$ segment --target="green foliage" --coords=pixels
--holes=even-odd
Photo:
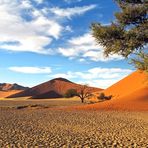
[[[132,63],[135,64],[138,69],[142,70],[146,70],[148,73],[148,53],[145,53],[145,54],[142,52],[141,52],[137,54],[137,58],[133,59],[132,58]]]
[[[129,58],[131,54],[135,54],[138,58],[134,59],[132,59],[133,63],[135,64],[136,68],[141,69],[148,71],[147,62],[147,58],[148,58],[146,50],[147,50],[148,46],[147,47],[148,41],[148,1],[144,0],[115,0],[118,4],[121,10],[120,12],[115,13],[116,20],[109,25],[108,26],[104,26],[99,23],[93,23],[91,27],[93,32],[93,35],[96,40],[98,44],[102,45],[104,48],[104,55],[107,56],[114,54],[122,55],[123,57],[128,58]],[[144,56],[140,56],[140,60],[139,57],[139,53],[140,53],[142,52]]]
[[[69,98],[72,97],[77,96],[77,90],[73,89],[69,89],[69,91],[68,89],[64,96],[65,98]]]

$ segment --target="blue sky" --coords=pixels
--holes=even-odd
[[[92,22],[99,22],[105,25],[107,25],[114,20],[114,13],[119,10],[116,4],[111,0],[69,0],[4,0],[6,1],[0,0],[0,60],[1,58],[0,67],[0,82],[17,83],[30,87],[57,77],[64,77],[70,80],[78,83],[87,84],[98,87],[106,88],[132,72],[134,69],[128,62],[118,55],[113,55],[106,59],[103,55],[103,48],[101,45],[97,45],[91,34],[90,26]]]

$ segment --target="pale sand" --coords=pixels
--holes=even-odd
[[[28,148],[35,147],[46,148],[90,148],[113,148],[117,147],[124,148],[148,148],[148,112],[107,111],[79,110],[68,110],[63,108],[62,110],[56,108],[52,109],[54,104],[53,100],[51,101],[41,101],[32,101],[28,102],[22,101],[0,101],[0,109],[0,147],[5,148],[25,147]],[[36,104],[40,103],[44,106],[40,108],[29,108],[20,109],[12,108],[20,105],[29,104]],[[74,102],[68,100],[67,105],[73,104]],[[44,108],[45,103],[50,108]],[[76,100],[75,105],[81,104]],[[60,103],[58,107],[62,105],[62,99]]]

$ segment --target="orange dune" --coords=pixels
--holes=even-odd
[[[148,74],[147,76],[146,72],[140,71],[136,71],[134,72],[125,78],[116,83],[102,92],[106,93],[104,94],[107,95],[112,95],[113,97],[113,99],[118,99],[120,98],[128,95],[139,89],[148,85]]]
[[[115,84],[103,91],[105,94],[106,95],[113,95],[112,99],[107,101],[102,102],[90,105],[86,105],[83,107],[77,107],[77,109],[95,109],[100,110],[98,109],[111,110],[125,110],[148,111],[148,76],[145,72],[137,71],[135,72],[132,73],[132,74],[121,80]]]
[[[21,92],[23,90],[10,90],[8,91],[0,91],[0,98],[5,98],[11,95]]]
[[[122,99],[126,101],[128,98],[131,98],[129,101],[145,102],[147,102],[148,100],[148,86],[144,86],[146,87],[143,87],[126,96],[122,98]]]

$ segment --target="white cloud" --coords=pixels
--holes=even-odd
[[[32,6],[30,1],[28,0],[23,0],[21,4],[22,8],[24,7],[25,8],[31,8]]]
[[[100,88],[105,89],[109,87],[117,82],[122,79],[122,77],[120,78],[114,79],[104,80],[106,79],[92,80],[86,80],[85,83],[83,81],[79,81],[80,84],[88,84],[90,86],[96,87]]]
[[[72,32],[73,32],[72,27],[70,26],[66,26],[65,29],[65,31]]]
[[[33,0],[39,4],[41,4],[43,1],[44,0]]]
[[[40,53],[46,54],[50,54],[50,50],[45,50],[45,46],[49,45],[52,41],[52,37],[58,39],[63,29],[61,25],[56,21],[53,19],[46,17],[42,11],[43,10],[38,10],[34,7],[32,5],[30,0],[23,0],[20,2],[16,0],[13,1],[11,0],[4,1],[0,0],[0,29],[0,40],[1,46],[0,44],[0,49],[14,51],[26,51]],[[30,21],[24,20],[26,19],[22,17],[25,15],[32,18]],[[8,42],[16,42],[19,44],[5,44]]]
[[[106,61],[117,60],[121,60],[122,58],[121,56],[117,55],[111,55],[111,56],[106,58],[104,55],[103,51],[103,47],[101,46],[96,44],[95,40],[92,36],[91,33],[86,33],[84,35],[69,39],[68,42],[68,46],[64,48],[59,47],[58,52],[60,53],[64,56],[71,58],[69,59],[74,58],[83,59],[87,58],[93,61],[101,61],[105,62]]]
[[[66,8],[64,8],[54,7],[50,9],[51,12],[60,17],[65,17],[70,18],[75,15],[81,15],[88,11],[92,10],[92,9],[96,8],[96,5],[93,5],[92,3],[92,5],[80,7]]]
[[[69,57],[74,57],[79,55],[79,52],[78,54],[77,49],[73,48],[69,48],[67,49],[63,48],[59,48],[58,51],[60,53],[64,56]]]
[[[29,74],[47,74],[51,73],[51,68],[49,67],[9,67],[8,69],[15,72]]]
[[[106,88],[128,75],[133,71],[129,69],[113,68],[106,68],[96,67],[91,69],[90,69],[86,71],[79,72],[75,72],[69,71],[66,73],[60,73],[52,75],[49,76],[53,78],[60,77],[61,77],[73,80],[77,80],[77,83],[86,84],[90,84],[88,85],[102,88]]]
[[[63,0],[67,3],[78,2],[80,2],[83,0]]]
[[[52,54],[57,52],[53,49],[47,49],[49,46],[53,41],[53,39],[59,39],[64,31],[72,32],[73,31],[71,27],[71,26],[66,25],[68,26],[64,27],[61,25],[63,21],[61,21],[61,19],[65,19],[65,16],[69,18],[75,15],[78,15],[83,14],[88,11],[93,9],[97,6],[96,5],[92,5],[80,7],[66,8],[65,9],[59,8],[47,8],[46,6],[42,8],[37,8],[33,5],[33,1],[29,0],[24,0],[20,1],[16,0],[5,0],[7,1],[0,0],[0,34],[0,50],[5,50],[19,52],[31,52],[45,54]],[[69,53],[66,53],[67,49],[63,48],[59,48],[59,52],[64,54],[63,55],[69,56]],[[88,46],[88,44],[86,48],[86,45],[80,47],[80,44],[78,50],[83,50],[87,50]],[[71,48],[68,52],[70,51],[71,52],[70,56],[74,54],[77,50],[75,51],[74,52],[75,48]],[[35,2],[39,4],[43,2],[43,0],[34,0]],[[57,19],[57,15],[61,17]],[[54,17],[52,13],[56,14]],[[25,18],[29,18],[28,20]],[[15,42],[16,44],[13,43]]]
[[[70,71],[66,72],[68,73],[58,73],[50,76],[53,78],[59,78],[60,77],[68,79],[76,78],[78,76],[74,74],[76,73],[74,73]]]
[[[83,35],[78,37],[72,38],[68,41],[70,44],[77,45],[92,45],[92,42],[94,42],[94,39],[90,33],[87,33]]]

